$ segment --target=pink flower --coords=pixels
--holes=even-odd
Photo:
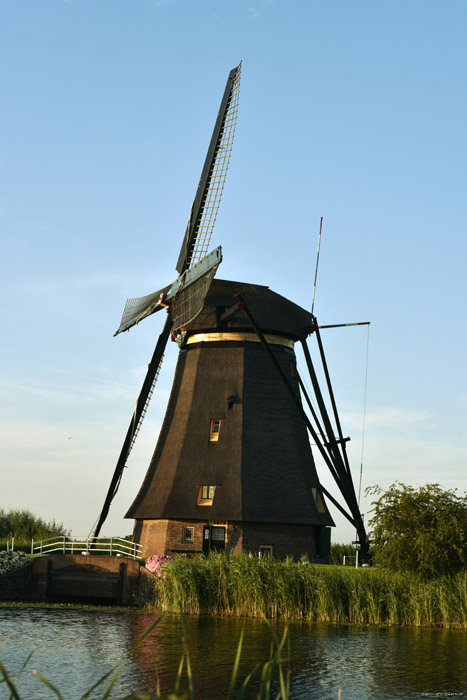
[[[162,570],[166,564],[174,559],[168,555],[155,555],[148,558],[145,563],[145,568],[152,573],[155,573],[160,578],[162,574]]]

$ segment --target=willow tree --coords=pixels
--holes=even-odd
[[[370,521],[372,547],[375,563],[397,570],[414,572],[423,577],[454,573],[467,567],[467,496],[457,496],[455,490],[443,490],[439,484],[427,484],[416,489],[396,481],[386,491],[376,485],[365,490],[367,494],[379,496],[372,504],[373,516]]]

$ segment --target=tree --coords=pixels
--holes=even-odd
[[[35,515],[31,511],[24,509],[11,509],[7,511],[0,507],[0,539],[6,539],[12,535],[19,539],[44,539],[55,535],[70,534],[65,529],[62,523],[58,523],[54,520],[46,521]]]
[[[444,490],[437,484],[427,484],[416,489],[396,481],[386,492],[378,486],[369,487],[365,493],[380,496],[373,504],[373,516],[370,521],[372,547],[375,563],[394,569],[414,572],[425,578],[436,575],[453,573],[467,567],[467,496],[460,497],[456,495],[455,490]]]

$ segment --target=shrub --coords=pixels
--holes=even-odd
[[[467,497],[457,497],[454,490],[442,490],[438,484],[427,484],[416,489],[396,481],[386,492],[378,486],[371,487],[365,491],[380,497],[372,503],[374,516],[370,521],[373,530],[370,534],[375,561],[381,565],[396,570],[413,572],[424,578],[455,573],[465,569],[467,565]]]
[[[0,551],[0,575],[8,573],[13,570],[22,567],[30,561],[28,555],[22,552],[12,552]]]
[[[54,520],[45,521],[41,518],[34,515],[31,511],[24,509],[10,509],[8,512],[0,508],[0,540],[5,540],[12,536],[20,540],[43,539],[56,535],[68,535],[70,531],[66,531],[62,523],[58,523]]]

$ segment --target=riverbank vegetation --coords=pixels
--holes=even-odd
[[[15,509],[5,510],[0,507],[0,550],[6,548],[11,545],[12,538],[14,538],[14,549],[29,552],[31,548],[31,539],[39,540],[44,539],[58,535],[67,535],[70,533],[64,529],[64,525],[53,520],[46,521],[38,516],[34,515],[31,511],[23,509]]]
[[[329,560],[331,564],[338,565],[343,565],[344,556],[348,557],[350,561],[355,561],[356,549],[354,545],[347,543],[333,543],[331,544]]]
[[[219,553],[211,553],[209,557],[192,558],[178,557],[166,566],[161,577],[146,573],[140,603],[161,611],[200,615],[262,616],[269,618],[296,619],[341,623],[437,626],[467,628],[467,572],[460,572],[452,576],[442,576],[423,581],[414,574],[395,572],[381,568],[354,569],[349,567],[314,565],[291,560],[280,561],[269,557],[261,558],[244,555],[229,556]]]

